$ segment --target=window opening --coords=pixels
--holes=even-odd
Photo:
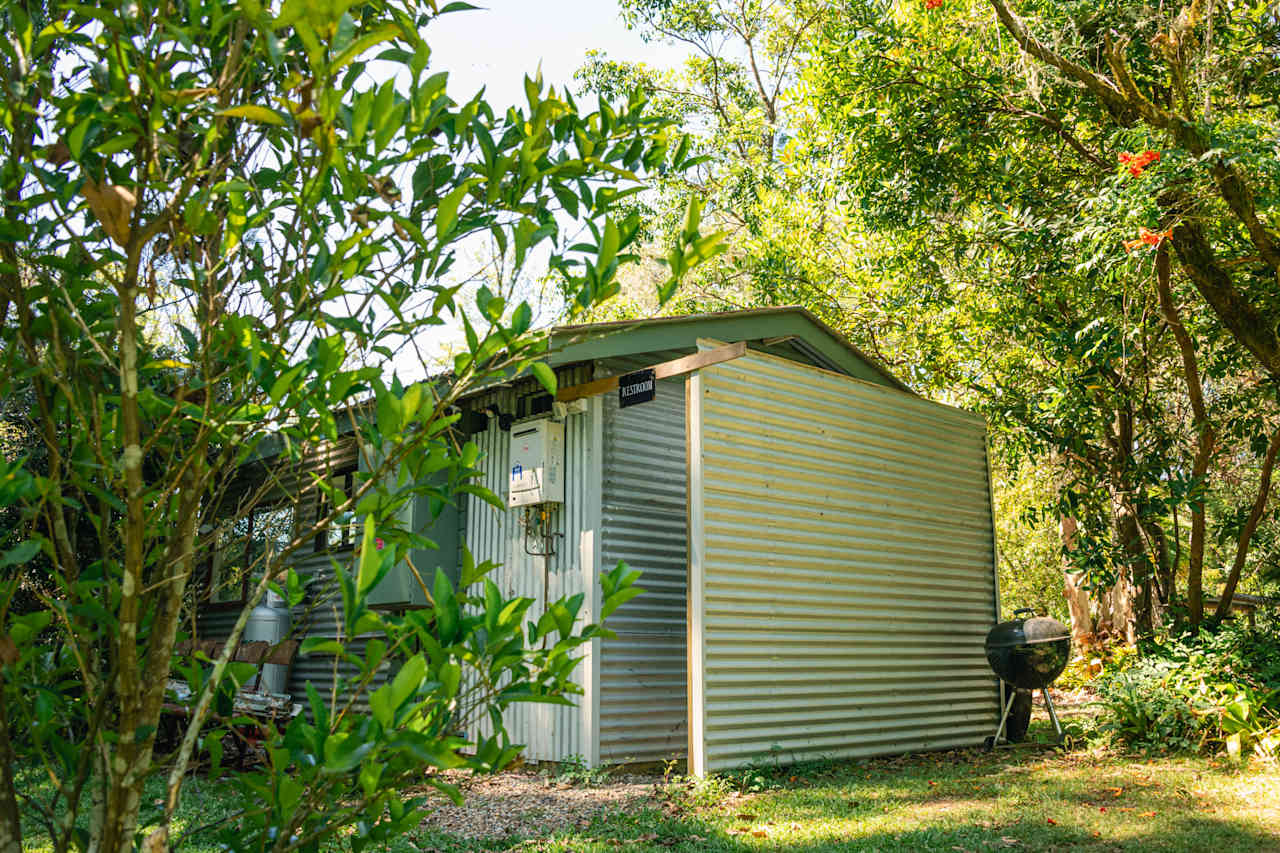
[[[356,517],[353,509],[348,509],[332,519],[327,527],[318,534],[316,544],[316,551],[329,551],[353,548],[358,534]],[[332,500],[322,491],[318,493],[316,521],[326,517],[332,512],[334,505],[333,501],[344,502],[356,492],[356,468],[352,467],[330,474],[328,482],[336,494]]]
[[[250,583],[261,577],[261,573],[274,557],[288,547],[295,534],[295,516],[292,504],[277,503],[256,506],[247,512],[218,522],[214,526],[214,542],[207,575],[207,598],[211,603],[240,604],[247,600]]]

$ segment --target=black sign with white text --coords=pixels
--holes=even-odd
[[[619,407],[625,407],[654,400],[656,384],[654,369],[645,369],[624,375],[619,378]]]

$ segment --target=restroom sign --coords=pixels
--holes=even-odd
[[[619,407],[625,407],[654,400],[655,396],[656,381],[654,369],[650,368],[623,375],[618,379]]]

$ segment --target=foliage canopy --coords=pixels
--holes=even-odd
[[[458,102],[434,67],[426,36],[435,17],[466,5],[410,1],[242,3],[0,4],[0,362],[0,396],[26,395],[39,453],[2,462],[0,503],[22,519],[0,549],[0,852],[21,850],[20,811],[43,823],[56,850],[168,849],[172,816],[197,750],[213,754],[229,720],[216,709],[245,673],[229,660],[253,608],[271,588],[293,606],[305,599],[307,580],[289,566],[341,514],[365,519],[355,564],[336,563],[344,635],[362,642],[310,644],[343,666],[342,692],[308,695],[308,712],[268,736],[266,769],[244,780],[245,808],[226,838],[234,849],[313,850],[348,826],[357,849],[403,829],[420,815],[421,801],[401,799],[399,787],[426,768],[497,769],[514,756],[499,714],[512,701],[569,701],[577,649],[602,635],[601,619],[636,592],[634,571],[614,570],[597,596],[551,602],[537,615],[530,599],[508,599],[485,577],[492,564],[466,564],[456,587],[443,574],[419,579],[433,608],[397,615],[369,608],[368,593],[393,565],[429,544],[398,510],[420,498],[438,508],[465,492],[498,502],[477,483],[478,448],[453,428],[458,398],[481,383],[528,371],[555,390],[531,307],[498,281],[466,304],[458,259],[478,235],[495,242],[514,274],[545,258],[578,312],[609,298],[636,239],[639,219],[616,206],[646,177],[688,168],[680,137],[637,96],[584,107],[526,77],[527,105],[499,113],[480,95]],[[326,510],[298,518],[275,547],[255,554],[249,593],[220,655],[182,664],[193,696],[181,745],[162,762],[155,753],[156,732],[178,643],[197,629],[193,606],[215,519],[244,518],[266,500],[299,502],[318,493]],[[307,472],[307,462],[346,435],[357,438],[365,463],[350,494]],[[420,335],[449,321],[460,324],[466,340],[447,374],[412,383],[399,377],[432,372]],[[678,275],[715,248],[693,228],[674,243],[657,299],[669,297]],[[219,506],[227,485],[242,465],[269,460],[267,479],[231,507]],[[17,762],[35,762],[54,783],[49,800],[26,798],[13,782]],[[24,609],[10,607],[32,561],[46,567],[48,583]],[[159,814],[143,813],[142,783],[166,772],[168,791]],[[157,315],[177,331],[171,343],[147,335]],[[461,736],[487,715],[493,736]]]

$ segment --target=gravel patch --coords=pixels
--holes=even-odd
[[[596,817],[607,812],[631,811],[654,805],[662,783],[661,777],[619,774],[603,785],[591,786],[567,784],[525,768],[485,777],[456,776],[448,781],[460,786],[464,796],[463,806],[456,806],[446,800],[423,822],[422,827],[437,830],[456,837],[469,839],[534,838],[547,837],[565,829],[586,827]]]

